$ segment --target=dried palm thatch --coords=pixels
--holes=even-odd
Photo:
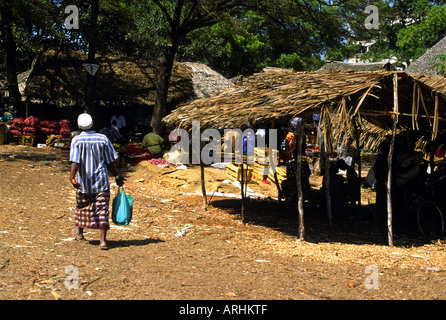
[[[328,101],[340,99],[347,92],[351,94],[369,86],[370,77],[374,78],[377,83],[385,74],[372,74],[368,73],[361,76],[350,73],[342,73],[346,76],[345,81],[339,80],[339,74],[332,74],[301,72],[279,69],[256,74],[250,77],[245,78],[236,86],[223,91],[218,95],[211,97],[197,100],[191,103],[179,107],[176,111],[164,118],[164,121],[170,125],[185,127],[190,127],[193,121],[201,121],[202,127],[239,127],[248,122],[255,124],[282,117],[287,117],[300,115],[306,111],[317,110],[320,106]]]
[[[279,69],[256,74],[242,80],[239,84],[212,97],[197,100],[181,106],[162,120],[169,125],[189,129],[194,121],[200,121],[201,128],[238,128],[250,123],[254,125],[284,118],[309,116],[325,107],[333,113],[332,121],[336,140],[343,139],[342,135],[348,134],[351,138],[353,132],[352,123],[343,123],[354,116],[358,116],[367,121],[368,126],[360,126],[366,122],[359,123],[358,131],[363,132],[373,126],[377,127],[368,135],[371,139],[379,133],[383,136],[392,129],[393,101],[393,79],[396,74],[398,78],[399,115],[399,129],[415,127],[420,130],[436,130],[446,122],[446,79],[438,79],[426,76],[413,77],[403,72],[369,71],[358,72],[349,71],[296,72],[292,70]],[[344,103],[344,121],[338,121],[334,115],[339,115],[339,105]]]
[[[340,110],[336,110],[332,120],[333,125],[332,129],[333,141],[335,145],[342,145],[347,146],[353,143],[356,134],[354,121],[356,124],[356,128],[360,128],[357,132],[360,146],[365,149],[373,152],[377,152],[381,143],[385,141],[392,133],[392,129],[386,129],[373,124],[364,118],[359,116],[353,118],[342,109]],[[396,134],[398,134],[404,129],[398,128]],[[320,129],[324,130],[323,125]]]
[[[238,85],[226,90],[215,96],[198,100],[183,105],[163,119],[167,124],[183,127],[190,127],[193,121],[200,121],[202,127],[239,127],[248,122],[255,124],[272,120],[283,117],[303,116],[319,110],[322,106],[328,104],[336,107],[345,97],[350,110],[355,105],[352,115],[360,111],[372,118],[379,118],[379,114],[388,115],[392,109],[393,101],[392,80],[394,72],[364,72],[342,71],[308,72],[298,72],[280,69],[256,74],[242,80]],[[432,92],[438,92],[441,97],[441,112],[444,117],[446,94],[446,80],[433,79],[427,76],[416,78],[412,77],[403,72],[397,72],[400,84],[399,91],[402,112],[412,113],[412,94],[414,83],[417,83],[422,93],[424,104],[430,106],[433,101]]]

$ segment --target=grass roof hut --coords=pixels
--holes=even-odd
[[[440,76],[437,70],[433,64],[435,59],[434,58],[438,55],[446,55],[446,37],[441,40],[431,48],[426,51],[426,53],[421,56],[409,65],[406,70],[407,73],[415,75],[416,74],[423,74],[431,76]]]
[[[197,100],[181,106],[163,119],[169,125],[187,129],[191,128],[193,121],[200,121],[201,129],[210,128],[238,128],[247,123],[255,125],[283,118],[298,117],[305,118],[314,113],[321,113],[326,151],[330,154],[330,147],[347,136],[356,142],[359,150],[359,137],[369,135],[369,139],[376,139],[376,134],[383,136],[391,132],[394,138],[398,129],[413,128],[430,133],[434,139],[440,127],[446,125],[446,79],[439,79],[426,76],[412,76],[404,72],[370,71],[357,71],[345,70],[335,71],[301,72],[280,69],[259,73],[245,78],[235,87],[225,90],[215,96]],[[391,206],[389,212],[389,244],[393,244],[391,225]],[[299,218],[303,226],[303,209],[299,208]],[[367,126],[361,126],[361,119],[367,120]],[[370,135],[370,128],[380,128]],[[303,239],[303,229],[299,235]]]
[[[318,71],[337,71],[341,70],[362,71],[394,71],[395,69],[393,65],[389,62],[383,62],[361,63],[348,63],[340,61],[327,61],[327,63],[322,66]]]
[[[76,115],[85,107],[85,97],[87,72],[84,66],[87,60],[87,54],[66,49],[43,49],[38,54],[29,70],[19,75],[19,84],[24,100],[27,104],[29,115],[34,113],[48,115],[69,113]],[[106,113],[111,113],[118,109],[130,115],[150,114],[155,100],[155,81],[156,65],[150,61],[118,56],[105,56],[97,55],[96,60],[99,65],[96,82],[95,103]],[[177,104],[216,94],[221,89],[228,88],[233,83],[204,65],[178,62],[174,64],[168,98],[169,109],[174,109]]]

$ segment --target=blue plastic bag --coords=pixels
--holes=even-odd
[[[133,195],[126,195],[123,187],[120,186],[117,194],[113,200],[112,205],[112,221],[117,225],[127,225],[131,222],[132,218],[133,204]],[[121,188],[123,189],[121,193]]]

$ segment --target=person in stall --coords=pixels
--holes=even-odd
[[[162,137],[152,131],[152,128],[149,128],[149,132],[144,136],[142,143],[142,147],[147,149],[152,153],[154,158],[157,158],[162,156],[162,152],[165,141]]]
[[[109,125],[108,127],[104,127],[99,133],[101,133],[105,135],[111,142],[111,143],[115,143],[118,139],[122,137],[118,128],[117,127],[117,121],[115,120],[113,120]]]
[[[394,230],[397,232],[409,232],[414,221],[413,213],[409,210],[409,206],[412,195],[422,192],[423,186],[427,173],[427,167],[423,162],[423,154],[414,148],[414,144],[410,137],[408,138],[402,135],[396,137],[392,165],[392,207]],[[386,188],[388,176],[388,154],[390,146],[389,138],[380,147],[380,152],[373,167],[373,169],[376,181],[375,185],[376,193],[376,204],[378,224],[383,226],[387,220],[387,190]]]
[[[125,116],[122,114],[121,113],[118,117],[115,113],[111,118],[110,121],[111,125],[114,122],[116,122],[115,126],[122,132],[124,131],[127,125],[126,122]]]
[[[338,159],[337,162],[337,167],[341,170],[346,172],[346,180],[345,182],[347,203],[351,205],[355,205],[359,199],[359,185],[360,181],[358,175],[356,171],[352,166],[348,165],[344,159]]]
[[[343,176],[339,174],[340,166],[342,162],[338,161],[330,161],[329,174],[329,186],[331,202],[332,210],[334,218],[338,218],[338,221],[346,217],[345,215],[348,201],[347,198],[347,193],[346,180]],[[326,184],[326,176],[324,176],[322,186],[320,190],[326,196],[326,190],[325,192]]]
[[[297,165],[297,135],[294,133],[300,131],[299,127],[301,124],[301,118],[295,118],[291,120],[290,125],[287,129],[288,133],[283,144],[285,147],[286,155],[281,157],[288,159],[286,163],[286,173],[287,179],[282,182],[282,192],[286,199],[297,199],[297,183],[296,179]],[[302,191],[305,193],[311,189],[309,179],[311,172],[308,162],[302,159],[301,164],[301,177]],[[306,141],[305,136],[302,141],[302,154],[305,154]]]
[[[296,148],[297,142],[297,136],[293,128],[289,127],[287,128],[285,128],[285,129],[287,133],[285,138],[283,141],[281,146],[282,154],[281,158],[283,159],[285,163],[293,159]]]
[[[415,220],[415,217],[409,209],[409,205],[412,195],[420,193],[426,176],[426,166],[423,166],[423,153],[414,150],[398,152],[395,156],[394,162],[394,186],[392,192],[392,205],[394,206],[393,215],[393,219],[396,232],[400,231],[405,233],[410,232],[411,229]]]

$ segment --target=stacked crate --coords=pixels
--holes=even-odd
[[[274,166],[270,166],[269,160],[269,148],[257,148],[256,146],[255,151],[254,163],[246,165],[247,161],[247,156],[242,157],[245,164],[244,168],[245,172],[245,178],[247,183],[251,183],[253,179],[261,181],[265,175],[269,181],[275,182],[274,171]],[[226,177],[233,181],[241,181],[241,164],[235,164],[235,157],[232,153],[232,163],[227,163],[226,168]],[[277,178],[279,183],[286,179],[286,169],[279,167],[275,167]],[[278,150],[273,150],[273,160],[276,166],[278,163]]]

